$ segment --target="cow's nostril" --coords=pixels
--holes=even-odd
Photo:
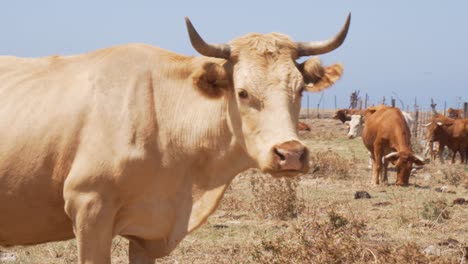
[[[277,148],[274,148],[274,151],[275,153],[280,159],[282,161],[286,160],[286,157],[282,154],[279,152]]]
[[[305,162],[308,158],[308,150],[306,149],[305,148],[302,152],[301,157],[300,155],[300,160],[301,162]]]

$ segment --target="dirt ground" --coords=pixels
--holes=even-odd
[[[443,164],[431,161],[410,178],[410,187],[398,187],[394,185],[396,176],[394,171],[389,172],[389,185],[376,187],[371,185],[371,172],[368,168],[368,155],[361,138],[347,140],[345,126],[338,121],[331,119],[304,120],[313,129],[300,135],[311,151],[311,171],[307,174],[292,180],[277,180],[253,170],[242,173],[235,179],[225,196],[220,207],[203,226],[188,236],[170,256],[160,259],[157,263],[399,263],[460,263],[462,256],[468,249],[468,166],[457,164]],[[75,263],[77,259],[75,240],[23,248],[1,249],[0,256],[14,257],[1,263]],[[127,240],[116,237],[112,251],[112,263],[127,263]]]

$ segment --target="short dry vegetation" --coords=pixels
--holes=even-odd
[[[389,171],[390,186],[371,186],[371,172],[367,167],[368,156],[361,139],[346,140],[344,126],[335,120],[324,120],[316,119],[311,132],[300,134],[311,150],[310,162],[312,171],[304,176],[292,179],[276,179],[262,174],[256,170],[249,170],[236,177],[226,193],[218,209],[203,226],[185,238],[171,255],[157,261],[157,263],[459,263],[468,250],[468,203],[463,202],[468,198],[468,169],[466,165],[441,164],[434,162],[428,164],[411,177],[409,187],[398,187],[394,185],[395,171]],[[13,253],[17,259],[7,263],[77,263],[75,240],[23,248],[1,249],[0,254]],[[128,241],[116,237],[112,250],[113,263],[128,263],[127,256]],[[356,191],[367,191],[371,198],[354,199]]]

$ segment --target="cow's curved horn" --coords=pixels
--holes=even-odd
[[[443,124],[443,123],[439,121],[440,122],[437,122],[438,127],[439,126],[442,126]]]
[[[422,158],[422,157],[418,155],[413,153],[413,157],[417,159],[422,162],[425,162],[424,158]]]
[[[230,55],[230,49],[229,45],[225,44],[209,44],[204,41],[195,29],[188,17],[185,17],[185,20],[190,39],[192,46],[201,54],[205,56],[212,57],[220,58],[229,59]]]
[[[349,13],[345,23],[338,34],[331,38],[325,41],[305,42],[297,42],[297,48],[298,56],[305,56],[318,55],[330,52],[335,49],[339,47],[344,41],[346,37],[350,24],[351,17],[351,13]]]
[[[424,127],[429,127],[427,126],[431,125],[431,123],[429,123],[421,125]]]
[[[398,155],[398,152],[393,152],[389,154],[388,154],[385,156],[384,157],[385,160],[388,159],[395,157],[398,157],[399,153]]]

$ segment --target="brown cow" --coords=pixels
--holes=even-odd
[[[309,125],[305,123],[298,121],[298,130],[301,131],[311,131],[311,129]]]
[[[455,161],[457,151],[460,155],[461,163],[467,163],[468,159],[468,119],[455,119],[441,115],[436,115],[431,121],[431,122],[425,125],[427,127],[426,138],[427,142],[432,142],[436,141],[439,142],[439,158],[442,163],[443,161],[443,150],[446,145],[452,152],[452,165]]]
[[[412,152],[410,138],[410,130],[400,109],[387,107],[378,109],[376,108],[366,110],[365,119],[366,117],[366,124],[363,130],[362,138],[365,146],[369,151],[374,164],[373,173],[373,183],[377,185],[380,183],[380,175],[383,169],[383,177],[382,182],[388,183],[387,170],[389,161],[396,165],[397,175],[396,185],[408,185],[409,179],[413,164],[420,165],[424,165],[424,159]]]
[[[332,85],[341,75],[343,66],[336,64],[323,68],[315,57],[300,64],[296,60],[301,57],[327,53],[339,47],[346,37],[350,22],[350,16],[338,34],[329,40],[314,42],[296,42],[279,33],[246,35],[233,40],[228,44],[208,44],[202,39],[188,19],[186,23],[192,45],[202,56],[186,56],[145,44],[127,44],[79,55],[36,58],[0,56],[0,246],[28,245],[76,238],[79,263],[111,264],[112,238],[119,235],[129,239],[129,263],[154,263],[154,258],[166,256],[191,232],[203,224],[218,206],[225,191],[236,175],[249,168],[257,168],[276,177],[297,175],[308,170],[308,148],[298,139],[297,126],[303,90],[320,91]]]
[[[459,109],[449,108],[447,111],[448,117],[456,119],[464,117],[463,116],[463,109]]]
[[[351,120],[351,115],[364,115],[365,110],[351,109],[339,109],[338,111],[337,109],[333,117],[335,119],[337,119],[344,123]]]

